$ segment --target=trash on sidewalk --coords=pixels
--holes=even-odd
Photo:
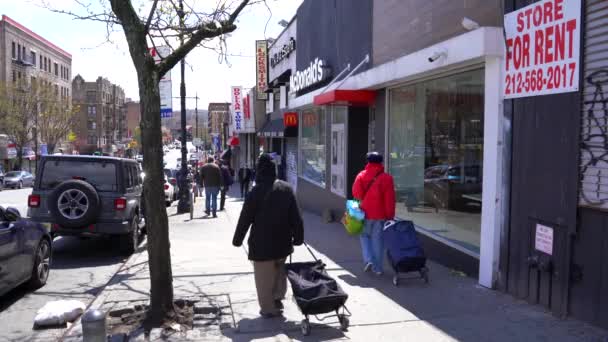
[[[34,322],[35,327],[45,327],[62,325],[75,320],[83,313],[86,307],[84,303],[76,300],[61,300],[48,302],[40,309],[39,309],[35,317]]]

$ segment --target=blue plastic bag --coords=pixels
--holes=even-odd
[[[363,221],[365,217],[365,213],[360,209],[359,202],[355,200],[347,200],[346,203],[346,208],[349,216],[356,220]]]

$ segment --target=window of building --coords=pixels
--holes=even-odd
[[[300,169],[299,167],[300,176],[320,186],[325,187],[326,183],[326,129],[325,125],[326,115],[324,108],[315,108],[301,112],[301,118],[302,122],[301,126],[300,143],[301,148]]]
[[[17,59],[20,60],[21,60],[21,45],[19,44],[17,44]]]
[[[16,43],[14,42],[12,42],[12,59],[15,59],[16,57]]]
[[[41,54],[39,57],[39,67],[42,71],[43,67],[43,57]]]
[[[35,68],[36,66],[37,60],[36,56],[36,52],[32,51],[30,52],[31,56],[31,63],[32,63]]]
[[[58,63],[54,63],[54,72],[55,76],[59,76],[59,67]]]
[[[70,69],[68,68],[66,68],[66,79],[69,80],[70,78]]]
[[[44,57],[44,61],[43,66],[44,64],[43,70],[46,71],[47,71],[47,59],[48,58]]]
[[[26,58],[26,47],[24,46],[22,46],[22,53],[21,55],[24,61]]]
[[[389,124],[388,169],[394,178],[397,195],[397,216],[412,221],[431,236],[436,235],[475,253],[479,253],[480,239],[482,192],[484,96],[484,73],[482,69],[453,75],[390,90],[389,105]]]
[[[13,83],[17,81],[17,74],[15,70],[13,70],[12,73],[12,79]]]
[[[18,72],[17,73],[17,79],[20,80],[21,80],[22,75],[20,71]]]
[[[87,90],[86,97],[87,102],[92,103],[96,102],[96,92],[94,91],[88,91]]]
[[[58,85],[55,85],[55,95],[58,96],[59,94],[59,89]]]

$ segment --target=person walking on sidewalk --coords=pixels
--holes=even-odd
[[[371,270],[377,275],[381,275],[383,271],[384,248],[382,234],[385,221],[394,219],[396,202],[395,197],[394,181],[392,176],[384,171],[383,160],[383,156],[376,152],[369,152],[366,157],[367,161],[367,165],[357,176],[352,188],[353,197],[361,202],[360,206],[365,214],[364,228],[360,238],[365,273]]]
[[[287,288],[287,282],[285,270],[285,260],[293,251],[293,246],[302,244],[304,240],[303,220],[294,193],[289,184],[283,181],[277,180],[276,169],[271,157],[263,153],[259,158],[257,172],[256,184],[246,198],[238,222],[232,243],[237,247],[241,246],[247,232],[251,228],[248,241],[249,250],[248,258],[253,261],[254,275],[261,317],[271,318],[282,314],[283,305],[282,300],[285,296]]]
[[[253,171],[252,173],[252,171],[247,164],[246,166],[241,167],[238,172],[238,179],[240,184],[241,198],[245,198],[249,192],[249,185],[252,178]]]
[[[220,160],[219,164],[222,176],[222,183],[220,191],[220,211],[223,211],[225,207],[226,194],[230,187],[234,182],[229,168],[226,162]]]
[[[204,186],[205,190],[205,203],[206,201],[205,212],[208,217],[212,212],[213,217],[217,217],[217,201],[218,193],[222,184],[222,176],[220,168],[215,164],[213,158],[208,158],[208,162],[201,168],[200,173],[200,183]]]

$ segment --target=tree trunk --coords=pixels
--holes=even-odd
[[[148,238],[147,247],[149,258],[149,264],[151,287],[151,298],[150,309],[148,318],[150,323],[156,325],[173,313],[173,293],[168,220],[164,199],[163,178],[164,180],[161,122],[160,112],[159,77],[153,65],[144,65],[138,68],[138,76],[142,115],[141,126],[141,134],[143,154],[143,165],[146,176],[144,180],[145,215]]]
[[[15,170],[22,170],[23,160],[23,146],[16,146],[16,159]]]

